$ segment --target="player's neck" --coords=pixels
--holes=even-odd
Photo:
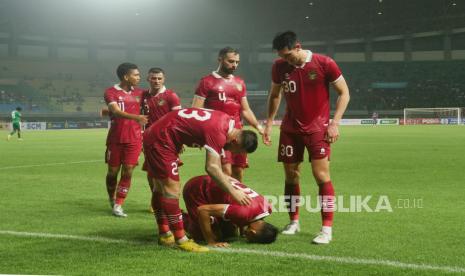
[[[223,78],[227,78],[226,79],[231,77],[233,75],[226,72],[220,68],[219,67],[217,71],[216,71],[218,75],[219,75]]]
[[[308,51],[302,49],[300,52],[300,57],[299,62],[295,65],[299,67],[300,67],[305,64],[306,61],[309,53],[308,52]]]
[[[165,91],[166,90],[165,86],[163,86],[159,88],[155,88],[151,87],[150,90],[150,94],[153,95],[153,96]]]
[[[119,85],[121,89],[122,89],[126,92],[130,92],[132,90],[132,86],[128,83],[122,82],[121,81]]]

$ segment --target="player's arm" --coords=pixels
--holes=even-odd
[[[202,232],[204,238],[208,245],[218,247],[227,247],[230,245],[225,242],[216,242],[216,238],[211,226],[211,222],[210,217],[222,217],[226,206],[225,204],[210,204],[206,205],[202,205],[197,208],[199,221],[198,222]]]
[[[272,82],[271,84],[271,88],[268,97],[268,102],[267,100],[268,109],[266,123],[263,138],[263,142],[267,145],[271,145],[271,131],[273,123],[273,121],[278,111],[281,100],[281,84],[279,84]]]
[[[222,169],[220,156],[219,154],[210,152],[207,148],[206,153],[206,160],[205,169],[208,174],[215,182],[221,189],[230,194],[235,201],[241,205],[250,205],[251,201],[250,197],[242,191],[234,188],[231,184],[227,175],[223,173]]]
[[[194,94],[192,105],[192,107],[199,108],[203,108],[204,106],[205,99],[202,97],[195,95]]]
[[[242,97],[241,102],[241,110],[243,118],[247,121],[247,123],[253,127],[258,131],[260,135],[264,136],[264,130],[263,128],[256,118],[255,114],[254,113],[251,109],[249,105],[248,101],[246,97]]]
[[[108,108],[104,107],[100,109],[100,117],[105,117],[109,116],[110,113]]]
[[[174,92],[173,93],[171,99],[171,101],[170,106],[171,106],[170,110],[178,110],[182,108],[179,96]]]
[[[116,102],[112,102],[108,104],[108,108],[110,112],[114,114],[116,116],[124,118],[133,120],[138,122],[139,124],[144,125],[148,122],[148,119],[146,115],[141,115],[128,113],[121,110]]]
[[[338,93],[338,97],[336,102],[336,106],[333,118],[331,122],[328,127],[326,140],[330,143],[336,142],[339,136],[339,132],[338,127],[341,119],[348,105],[350,98],[349,89],[345,80],[342,74],[336,81],[332,83],[334,90]]]

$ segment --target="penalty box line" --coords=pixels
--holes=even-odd
[[[337,263],[357,265],[365,265],[384,266],[396,268],[418,270],[440,271],[452,273],[465,273],[465,267],[440,266],[425,264],[403,263],[403,262],[387,260],[369,259],[348,257],[328,256],[324,256],[299,253],[292,253],[276,251],[265,251],[248,249],[232,248],[210,248],[214,251],[221,253],[238,253],[285,258],[294,258],[315,261],[332,262]],[[0,230],[0,235],[6,235],[24,237],[61,239],[109,243],[137,245],[146,245],[146,242],[139,242],[119,239],[115,239],[95,236],[84,236],[61,234],[27,232],[25,232],[4,230]]]

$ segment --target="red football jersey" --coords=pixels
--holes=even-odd
[[[330,109],[329,94],[329,84],[338,80],[342,75],[340,70],[334,60],[326,56],[312,53],[308,50],[307,60],[300,68],[289,64],[283,59],[279,59],[275,61],[272,67],[272,82],[283,85],[283,90],[287,105],[286,112],[281,125],[281,130],[292,133],[307,134],[325,130],[329,122]]]
[[[163,88],[155,95],[151,94],[150,89],[143,92],[142,101],[141,101],[143,113],[148,116],[148,123],[146,124],[146,128],[159,119],[164,115],[169,112],[176,109],[180,109],[181,107],[179,98],[175,92],[163,86]]]
[[[238,189],[243,191],[251,197],[252,201],[250,205],[244,206],[240,205],[234,201],[230,195],[222,190],[211,178],[210,176],[205,175],[203,176],[198,176],[193,178],[186,183],[186,189],[189,189],[189,197],[194,198],[198,204],[228,204],[224,211],[223,219],[228,220],[239,226],[244,226],[254,221],[270,215],[272,211],[272,208],[263,196],[257,193],[242,183],[236,180],[231,183],[235,189]],[[199,206],[189,206],[195,209]]]
[[[162,138],[166,148],[173,147],[178,153],[184,144],[189,147],[205,147],[205,149],[219,156],[223,147],[226,143],[228,133],[234,128],[234,121],[232,117],[225,113],[220,111],[206,109],[192,108],[186,108],[170,112],[157,121],[144,131],[144,144],[149,145],[155,143],[159,143]]]
[[[196,90],[195,95],[204,99],[205,99],[204,107],[207,108],[222,111],[234,117],[235,122],[238,129],[242,126],[241,121],[241,101],[243,97],[246,97],[246,87],[244,82],[241,78],[231,75],[227,78],[224,78],[216,72],[212,72],[212,74],[206,76],[201,79]]]
[[[116,116],[110,112],[111,126],[107,138],[107,144],[118,143],[141,143],[141,127],[137,121]],[[142,94],[142,90],[134,87],[128,92],[125,91],[117,84],[105,90],[104,98],[108,106],[111,103],[116,102],[121,110],[127,113],[140,115],[140,105]]]

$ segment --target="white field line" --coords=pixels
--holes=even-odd
[[[406,263],[396,261],[373,259],[368,259],[348,257],[326,256],[313,255],[301,253],[291,253],[276,251],[266,251],[246,249],[242,249],[228,248],[224,249],[216,248],[212,248],[212,250],[223,253],[237,253],[258,255],[282,258],[289,258],[338,263],[358,265],[365,265],[384,266],[405,269],[420,270],[439,271],[453,273],[465,273],[465,267],[439,266],[435,265]],[[0,235],[4,235],[21,236],[39,238],[47,238],[71,240],[87,241],[108,243],[140,245],[146,244],[146,242],[140,242],[100,237],[82,236],[62,234],[40,233],[0,230]]]
[[[93,163],[100,162],[104,163],[104,159],[102,158],[103,159],[93,160],[76,161],[68,162],[46,163],[42,164],[22,165],[16,166],[12,166],[0,167],[0,170],[19,169],[27,168],[40,167],[52,166],[69,165],[78,164],[89,163]],[[190,153],[181,155],[181,159],[182,157],[183,156],[190,156],[197,155],[199,154]]]
[[[17,169],[27,168],[38,167],[52,166],[65,165],[79,164],[86,163],[104,162],[103,158],[98,160],[94,160],[78,161],[68,162],[48,163],[40,164],[26,165],[14,166],[0,167],[0,170]]]

